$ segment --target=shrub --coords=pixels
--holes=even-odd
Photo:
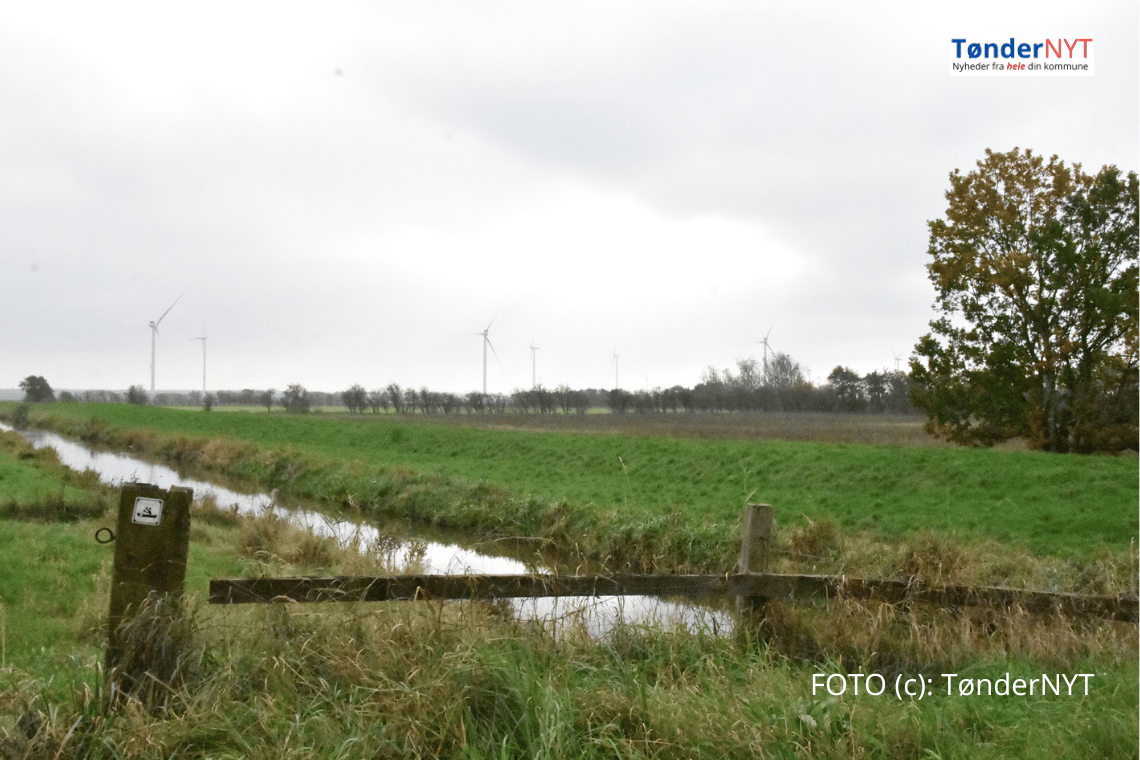
[[[128,389],[127,396],[127,401],[132,404],[141,406],[146,405],[149,403],[148,397],[143,387],[139,385],[133,385]]]

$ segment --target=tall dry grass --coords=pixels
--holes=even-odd
[[[197,609],[190,669],[159,705],[136,698],[108,710],[97,685],[77,681],[66,701],[50,703],[32,682],[0,699],[0,713],[17,716],[6,726],[0,721],[0,757],[168,758],[173,757],[320,758],[654,757],[658,758],[847,757],[1032,757],[1037,752],[1126,758],[1136,723],[1127,700],[1114,702],[1113,693],[1134,677],[1136,636],[1111,627],[1077,631],[1069,622],[1021,619],[1015,613],[994,620],[950,619],[892,608],[834,604],[827,611],[796,608],[772,611],[766,633],[717,638],[709,633],[620,624],[598,640],[571,629],[553,637],[548,626],[517,620],[488,603],[421,603],[359,605],[267,605],[254,608]],[[967,700],[939,697],[911,702],[812,694],[812,673],[876,672],[891,680],[895,673],[998,673],[1086,672],[1091,661],[1097,675],[1095,695],[1080,702],[1079,711],[1095,711],[1100,720],[1089,723],[1061,699],[1020,700],[980,711]],[[953,728],[965,719],[986,736],[985,741]]]

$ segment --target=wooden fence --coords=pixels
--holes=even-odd
[[[774,510],[767,505],[748,505],[743,518],[743,539],[736,571],[718,575],[644,575],[618,574],[583,576],[500,575],[212,579],[208,599],[213,604],[304,602],[359,602],[432,599],[488,599],[578,596],[736,597],[742,613],[761,613],[767,601],[854,598],[955,607],[970,605],[1016,607],[1031,612],[1105,618],[1137,624],[1138,603],[1135,595],[1103,597],[952,585],[928,588],[914,581],[861,579],[820,575],[785,575],[766,572]],[[95,535],[100,542],[116,541],[110,605],[106,665],[108,699],[114,702],[129,694],[160,703],[179,674],[178,641],[178,604],[164,610],[165,599],[178,599],[183,593],[189,540],[191,489],[172,487],[168,492],[151,485],[134,483],[122,487],[116,532],[102,527]],[[144,645],[129,643],[145,628]],[[153,599],[150,618],[137,618]]]
[[[436,599],[491,599],[578,596],[620,596],[641,595],[694,598],[735,597],[745,606],[755,609],[770,600],[802,600],[847,598],[876,600],[892,603],[917,603],[948,607],[980,605],[1022,609],[1032,613],[1056,613],[1079,617],[1096,617],[1138,623],[1138,601],[1135,595],[1093,596],[958,585],[926,587],[916,580],[866,579],[824,575],[773,574],[766,572],[774,514],[770,505],[748,505],[743,518],[743,540],[737,571],[718,575],[655,575],[615,574],[582,576],[522,575],[406,575],[383,577],[307,577],[210,580],[208,601],[213,604],[339,602],[364,602]]]

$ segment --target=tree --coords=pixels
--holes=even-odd
[[[25,392],[24,402],[32,403],[49,402],[55,402],[55,395],[50,385],[43,376],[29,376],[19,383],[19,387]]]
[[[271,412],[273,407],[275,395],[274,389],[268,389],[260,394],[261,405],[266,406],[267,412]]]
[[[874,371],[864,376],[863,385],[866,391],[868,406],[872,412],[885,412],[888,393],[888,377],[887,370],[881,372]]]
[[[142,385],[131,385],[127,392],[127,402],[136,405],[148,405],[148,396]]]
[[[311,402],[308,391],[300,384],[291,384],[284,393],[280,402],[286,411],[292,413],[309,413],[311,408]]]
[[[910,401],[911,389],[914,384],[909,375],[901,371],[892,371],[887,373],[888,393],[888,405],[891,412],[900,414],[914,411]]]
[[[401,388],[398,384],[390,383],[384,390],[388,397],[390,403],[396,413],[400,413],[403,408],[403,392]]]
[[[804,385],[806,381],[801,367],[789,354],[777,352],[768,363],[765,378],[765,384],[776,388],[792,388]]]
[[[363,413],[366,409],[368,405],[368,393],[364,387],[358,384],[355,384],[341,394],[343,402],[350,413]]]
[[[839,409],[843,411],[862,411],[867,403],[861,378],[851,369],[841,366],[836,366],[829,375],[827,379],[836,396]]]
[[[1017,148],[1005,154],[988,151],[975,172],[951,174],[946,218],[929,222],[929,277],[935,287],[938,316],[918,344],[912,363],[912,402],[928,414],[928,430],[960,443],[983,446],[1022,435],[1032,447],[1057,452],[1136,447],[1138,182],[1135,171],[1125,177],[1116,166],[1105,166],[1095,175],[1085,174],[1078,163],[1068,167],[1055,156],[1048,160]]]
[[[754,357],[737,359],[738,375],[731,381],[736,385],[746,391],[751,391],[760,387],[765,379],[766,371]],[[724,374],[726,378],[732,378],[730,373],[727,369]]]
[[[472,391],[467,394],[466,399],[466,405],[469,413],[484,413],[486,397],[479,391]]]
[[[633,402],[633,395],[630,393],[621,389],[616,388],[609,390],[607,402],[612,413],[617,414],[624,414],[627,408]]]

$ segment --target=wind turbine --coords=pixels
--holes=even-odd
[[[498,310],[483,332],[470,333],[474,335],[481,335],[483,338],[483,395],[487,396],[487,348],[490,347],[492,352],[501,366],[501,361],[497,355],[489,339],[489,329],[497,317]]]
[[[619,358],[618,354],[616,352],[616,345],[614,349],[613,360],[615,376],[615,383],[614,385],[615,389],[621,388],[618,380]]]
[[[156,337],[158,333],[158,325],[180,299],[185,295],[185,290],[159,318],[158,320],[149,322],[149,326],[152,331],[152,349],[151,372],[151,392],[154,393],[155,389],[155,359]]]
[[[195,338],[190,339],[192,340],[198,340],[202,341],[203,359],[203,395],[206,395],[206,344],[207,336],[202,336]]]
[[[896,374],[899,370],[899,363],[903,356],[902,354],[894,356],[895,368]],[[893,352],[893,346],[891,350]]]
[[[774,320],[768,332],[761,341],[753,341],[752,344],[763,344],[764,348],[763,363],[763,369],[765,381],[767,381],[768,359],[768,355],[769,345],[768,338],[774,325]]]
[[[532,391],[536,386],[536,351],[539,350],[539,347],[534,346],[532,341],[530,348],[532,355]]]

